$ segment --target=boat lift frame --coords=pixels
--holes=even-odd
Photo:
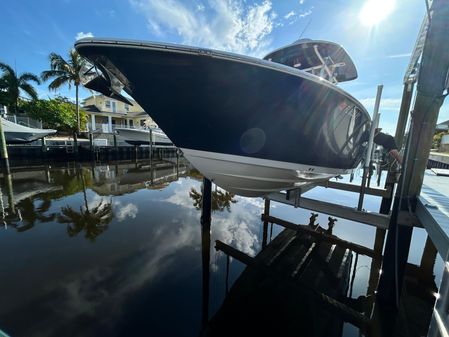
[[[390,331],[395,323],[410,246],[413,227],[423,227],[445,263],[443,279],[428,336],[449,336],[449,318],[446,311],[449,306],[449,291],[446,287],[449,283],[449,232],[444,229],[449,227],[449,215],[431,206],[426,199],[420,196],[424,174],[439,110],[448,92],[449,48],[447,41],[449,27],[446,22],[449,15],[449,3],[444,0],[436,0],[426,3],[428,11],[424,18],[404,80],[404,87],[395,137],[398,147],[402,146],[416,82],[418,87],[405,153],[403,172],[397,189],[395,173],[389,172],[383,189],[333,182],[316,184],[284,193],[275,193],[267,196],[265,207],[269,210],[271,200],[359,222],[377,227],[375,245],[383,245],[386,238],[382,268],[383,272],[379,280],[377,305],[381,307],[380,314],[385,322],[384,331]],[[303,197],[302,194],[316,186],[324,186],[330,188],[358,193],[362,199],[365,194],[383,196],[379,213],[362,211],[361,207],[353,208]]]

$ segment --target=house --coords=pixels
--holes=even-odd
[[[435,133],[436,132],[448,131],[449,127],[449,120],[442,122],[437,124],[435,129]]]
[[[150,127],[157,127],[157,125],[136,101],[129,99],[132,105],[113,99],[103,95],[94,95],[87,98],[82,101],[82,108],[88,116],[88,120],[87,127],[89,131],[100,131],[104,133],[111,133],[118,127],[140,128],[145,126]]]

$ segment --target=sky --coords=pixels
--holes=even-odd
[[[234,52],[261,58],[271,51],[291,43],[300,37],[332,41],[341,44],[353,59],[358,71],[358,79],[340,85],[362,103],[372,113],[377,85],[383,84],[384,88],[380,109],[381,115],[380,125],[387,133],[394,134],[403,87],[403,79],[425,11],[425,1],[418,0],[189,0],[19,0],[3,1],[0,29],[0,60],[16,69],[17,73],[28,72],[38,74],[49,68],[48,55],[53,52],[66,56],[78,38],[89,36],[176,43]],[[45,83],[37,87],[40,98],[52,97],[58,94],[74,99],[75,91],[66,87],[57,92],[50,92]],[[449,120],[449,103],[444,103],[438,121]],[[81,89],[80,98],[89,97],[90,91]]]

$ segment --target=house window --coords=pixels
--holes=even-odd
[[[107,100],[105,102],[105,107],[107,108],[111,108],[111,101]]]
[[[129,105],[128,104],[124,104],[125,111],[128,112],[129,112]]]
[[[140,121],[140,126],[145,126],[145,121],[146,120],[142,119]]]
[[[131,120],[130,119],[129,124],[132,128],[134,125],[133,126],[134,122],[135,121]]]
[[[112,111],[115,112],[116,112],[116,102],[112,101],[111,103]]]

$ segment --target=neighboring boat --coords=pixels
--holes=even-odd
[[[7,144],[17,144],[28,143],[42,138],[55,133],[58,131],[51,129],[46,129],[32,128],[25,126],[12,122],[0,117]]]
[[[355,67],[343,48],[331,42],[302,40],[272,53],[264,60],[231,53],[178,45],[88,38],[76,41],[75,46],[79,53],[90,60],[98,71],[94,79],[97,90],[119,94],[122,89],[136,100],[199,171],[218,185],[233,193],[249,196],[258,196],[281,190],[294,188],[310,181],[326,179],[351,172],[359,164],[364,152],[362,133],[370,127],[370,117],[361,103],[333,83],[358,77]],[[294,61],[294,53],[299,59]],[[314,76],[312,72],[323,76]]]
[[[121,136],[128,143],[132,145],[142,145],[150,143],[150,130],[144,128],[140,129],[124,128],[115,128],[115,130],[119,136]],[[171,141],[160,128],[151,128],[151,136],[153,145],[172,145]]]

